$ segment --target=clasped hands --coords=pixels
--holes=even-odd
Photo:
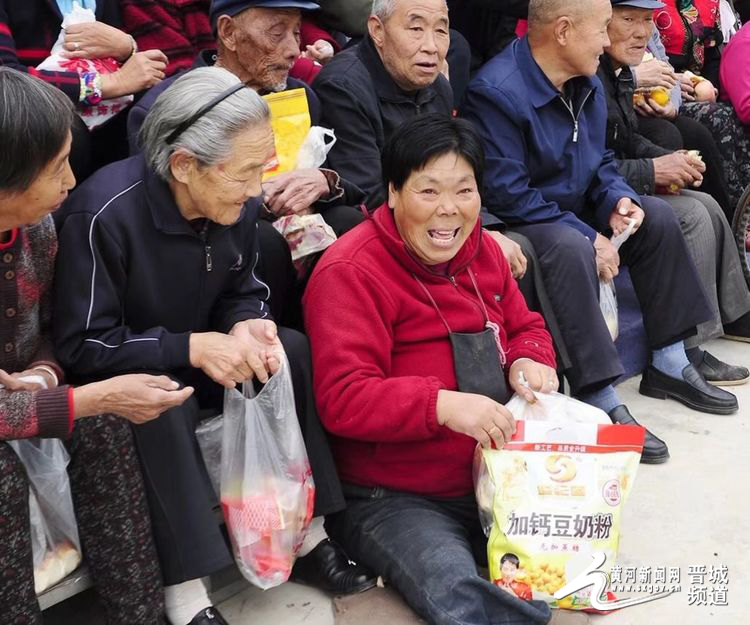
[[[190,335],[190,362],[193,367],[199,368],[214,381],[226,388],[233,388],[238,384],[256,377],[260,382],[264,383],[279,370],[284,350],[278,337],[276,324],[271,320],[253,319],[236,323],[228,334],[216,332],[194,333]]]

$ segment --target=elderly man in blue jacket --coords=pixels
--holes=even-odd
[[[635,423],[611,383],[624,372],[599,307],[599,280],[611,281],[622,264],[628,266],[641,307],[653,358],[641,381],[640,393],[657,398],[671,397],[698,411],[726,414],[737,411],[736,397],[707,383],[687,359],[682,339],[694,334],[696,326],[710,318],[711,313],[676,218],[669,206],[654,198],[639,197],[619,175],[612,152],[605,149],[607,108],[602,85],[595,76],[604,47],[608,45],[607,27],[612,14],[610,0],[531,0],[529,8],[529,34],[506,48],[479,72],[468,89],[464,113],[481,132],[488,155],[483,200],[490,211],[530,239],[536,250],[555,313],[573,363],[566,373],[575,396],[606,411],[615,423]],[[663,463],[670,457],[665,443],[647,431],[642,462]],[[624,231],[632,219],[637,228],[618,253],[608,237]]]

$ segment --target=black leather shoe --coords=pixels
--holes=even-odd
[[[644,427],[645,431],[644,443],[640,462],[648,464],[659,464],[665,462],[670,458],[667,444]],[[641,426],[629,412],[628,408],[624,405],[619,405],[610,412],[609,416],[612,422],[616,424]]]
[[[341,547],[329,539],[321,541],[308,555],[296,559],[291,576],[291,580],[314,586],[328,592],[338,595],[352,594],[362,592],[376,586],[377,578],[369,570],[362,566],[351,562]]]
[[[722,362],[707,351],[703,351],[696,354],[689,354],[690,361],[709,383],[720,386],[731,386],[745,384],[750,377],[750,371],[745,367],[732,365]]]
[[[726,415],[735,413],[738,409],[738,402],[735,396],[728,392],[708,384],[691,363],[682,370],[682,380],[663,373],[651,365],[644,371],[639,390],[642,395],[660,399],[672,398],[697,411],[715,414]]]
[[[213,607],[206,608],[200,612],[192,619],[188,625],[229,625],[216,608],[212,606]]]
[[[724,324],[724,337],[728,339],[743,342],[750,342],[750,313],[747,313],[732,323]]]

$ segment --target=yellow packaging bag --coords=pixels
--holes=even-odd
[[[490,581],[523,599],[543,600],[555,607],[574,609],[590,609],[590,587],[556,601],[552,595],[591,565],[593,552],[605,552],[608,567],[613,564],[618,550],[621,509],[632,487],[643,445],[644,429],[638,426],[606,425],[591,423],[565,423],[546,421],[517,421],[517,430],[511,441],[500,450],[478,448],[475,469],[476,495],[486,532],[489,525],[488,557]]]
[[[298,153],[310,130],[311,122],[306,93],[304,88],[299,88],[278,93],[274,93],[263,96],[269,107],[271,115],[271,124],[275,141],[275,154],[273,159],[266,169],[263,176],[264,181],[276,175],[294,170],[296,165]]]

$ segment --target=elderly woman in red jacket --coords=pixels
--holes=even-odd
[[[161,411],[184,402],[193,389],[177,390],[176,384],[164,376],[136,375],[120,376],[74,388],[64,384],[63,372],[54,357],[49,334],[51,318],[50,291],[58,242],[50,212],[60,205],[75,182],[68,161],[71,142],[72,106],[61,92],[39,80],[8,68],[0,68],[0,145],[0,305],[3,314],[0,347],[0,611],[3,623],[36,624],[43,622],[35,594],[29,513],[29,487],[25,470],[12,448],[4,442],[35,437],[68,439],[71,462],[68,467],[81,540],[95,584],[107,609],[107,622],[113,625],[156,625],[163,622],[163,590],[138,461],[127,421],[113,415],[118,414],[137,424],[155,418]]]
[[[335,521],[334,533],[351,555],[385,577],[423,618],[434,624],[545,623],[550,611],[542,603],[521,601],[478,575],[475,557],[486,558],[486,543],[479,523],[472,481],[472,460],[475,444],[503,446],[516,427],[505,405],[512,390],[534,400],[522,377],[534,391],[555,391],[558,386],[552,342],[540,315],[529,311],[498,245],[483,232],[478,221],[484,154],[474,129],[465,121],[429,115],[404,123],[383,151],[383,171],[389,203],[327,250],[314,272],[304,298],[305,320],[312,347],[315,391],[321,420],[332,436],[334,454],[347,498],[347,508]]]

